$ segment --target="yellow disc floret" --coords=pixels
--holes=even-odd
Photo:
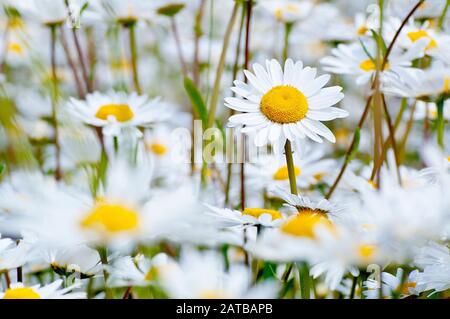
[[[359,68],[366,72],[372,71],[375,71],[376,69],[376,65],[373,60],[369,59],[367,59],[360,63]],[[383,69],[383,71],[389,68],[389,63],[386,63]]]
[[[269,214],[272,218],[272,220],[278,219],[282,217],[281,213],[279,211],[270,209],[256,208],[245,208],[243,212],[241,213],[244,215],[248,215],[258,218],[262,215],[265,214]]]
[[[313,239],[317,238],[316,237],[315,232],[317,227],[323,227],[327,228],[331,231],[333,231],[333,224],[322,214],[311,211],[305,211],[292,217],[288,220],[281,226],[281,230],[285,233],[295,236],[300,237],[305,237]]]
[[[289,178],[288,170],[287,165],[278,169],[273,175],[273,179],[276,180],[288,180]],[[294,167],[294,171],[296,176],[298,176],[301,174],[301,170],[299,167],[295,166]]]
[[[260,103],[261,112],[270,120],[277,123],[293,123],[297,122],[305,117],[308,111],[308,102],[304,94],[294,87],[287,85],[281,85],[274,87],[265,94],[263,96]]]
[[[20,287],[16,288],[8,288],[4,294],[3,299],[41,299],[40,295],[31,288],[25,287]]]
[[[139,225],[139,217],[137,212],[127,207],[116,204],[100,203],[95,206],[95,208],[82,220],[81,225],[86,228],[97,229],[111,233],[115,233],[136,230]]]
[[[420,39],[425,38],[429,39],[429,42],[426,48],[427,49],[432,49],[437,47],[437,42],[424,30],[420,30],[416,31],[408,32],[408,34],[407,35],[412,42],[415,42]]]
[[[126,104],[108,104],[101,106],[98,110],[95,115],[98,118],[103,120],[107,120],[109,116],[114,116],[118,122],[125,122],[131,120],[134,116],[134,114],[130,107]]]

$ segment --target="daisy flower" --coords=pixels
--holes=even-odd
[[[324,57],[320,61],[326,71],[337,74],[344,74],[356,76],[356,82],[358,85],[367,84],[376,72],[376,65],[374,59],[376,55],[376,44],[372,39],[368,39],[362,43],[340,44],[331,50],[331,56]],[[397,81],[400,79],[408,79],[417,74],[419,69],[412,68],[412,61],[423,56],[423,47],[425,47],[427,40],[419,40],[406,52],[399,50],[393,50],[384,69],[380,74],[380,78],[383,83],[387,77]]]
[[[416,107],[413,115],[415,120],[423,120],[427,118],[431,120],[435,120],[437,117],[438,112],[436,103],[432,102],[417,101],[416,103]],[[445,120],[450,120],[450,99],[446,99],[444,102],[444,110],[443,115]]]
[[[32,286],[26,286],[20,282],[11,284],[10,288],[3,292],[0,291],[0,299],[82,299],[86,298],[86,292],[73,292],[71,291],[79,287],[79,285],[73,285],[66,288],[60,289],[60,287],[64,282],[61,280],[57,280],[42,287],[38,285]]]
[[[260,225],[268,227],[277,227],[282,223],[284,218],[281,212],[272,209],[258,208],[247,207],[242,211],[233,210],[226,208],[220,208],[205,204],[208,209],[207,215],[212,217],[219,227],[250,226]]]
[[[151,1],[133,0],[121,1],[123,0],[89,0],[89,6],[83,16],[83,19],[90,22],[105,21],[115,22],[120,24],[129,25],[137,22],[141,20],[152,18],[154,6]]]
[[[31,247],[28,243],[22,241],[17,245],[12,239],[8,238],[2,238],[0,233],[0,273],[7,270],[19,267],[23,265],[28,261]]]
[[[261,2],[262,7],[275,17],[278,21],[286,23],[293,23],[300,20],[305,19],[309,15],[313,8],[313,4],[308,1],[301,1],[275,0],[277,1],[270,0],[266,0]]]
[[[261,298],[275,298],[278,289],[276,284],[269,281],[251,286],[251,274],[247,268],[241,265],[231,264],[227,271],[222,256],[214,252],[201,252],[190,250],[186,250],[181,253],[180,260],[176,267],[171,267],[162,273],[161,280],[161,284],[170,297],[174,298],[213,299],[225,299],[244,298],[248,299]]]
[[[395,294],[399,294],[402,297],[406,297],[412,295],[416,295],[420,292],[417,289],[417,279],[419,271],[417,270],[412,271],[407,275],[405,280],[403,280],[404,272],[405,272],[402,268],[397,269],[395,276],[387,272],[381,272],[382,288],[382,296],[386,298],[392,298]],[[379,293],[380,285],[378,281],[373,279],[369,279],[362,284],[367,288],[363,292],[366,298],[371,299],[379,299]]]
[[[417,255],[414,259],[414,261],[423,271],[418,274],[416,279],[418,285],[422,286],[422,291],[434,290],[437,291],[443,291],[450,288],[450,250],[447,246],[433,242],[430,242],[429,244],[420,249]]]
[[[117,92],[111,91],[105,94],[99,92],[95,92],[87,95],[85,100],[79,100],[72,97],[67,105],[72,114],[85,123],[91,125],[103,128],[103,133],[106,135],[118,136],[124,128],[133,128],[137,136],[143,136],[138,128],[148,126],[156,122],[165,120],[171,115],[160,106],[158,97],[150,101],[148,96],[135,93],[127,94],[123,92]]]
[[[240,95],[243,99],[232,97],[225,98],[225,105],[234,110],[244,113],[231,116],[229,120],[230,126],[244,126],[242,133],[257,132],[254,141],[256,146],[263,146],[270,142],[278,142],[284,145],[285,140],[294,141],[299,138],[308,137],[314,141],[321,143],[323,137],[330,141],[335,143],[335,137],[328,127],[320,122],[346,117],[348,112],[331,106],[341,101],[344,96],[341,92],[342,88],[337,86],[322,88],[330,79],[330,75],[322,75],[316,78],[317,69],[308,67],[304,67],[301,61],[294,63],[290,58],[285,61],[284,71],[276,60],[266,60],[266,68],[256,62],[253,66],[254,74],[245,69],[244,73],[248,80],[249,84],[236,80],[232,89],[236,94]]]
[[[110,274],[109,281],[110,286],[115,287],[138,286],[148,286],[157,282],[162,272],[173,264],[173,262],[165,253],[159,253],[150,259],[141,254],[134,256],[136,257],[126,256],[117,258],[108,269]]]

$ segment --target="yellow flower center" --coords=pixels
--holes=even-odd
[[[148,145],[148,149],[155,154],[159,156],[166,154],[167,150],[166,146],[164,144],[158,143],[152,143]]]
[[[288,180],[289,178],[288,170],[287,165],[278,169],[273,175],[273,179],[276,180]],[[294,167],[294,171],[296,176],[298,176],[301,174],[301,170],[299,167],[295,166]]]
[[[411,294],[410,289],[416,288],[417,284],[416,282],[407,282],[397,289],[403,293],[401,294],[407,295]]]
[[[319,225],[327,228],[331,231],[335,230],[334,229],[332,223],[326,218],[322,214],[316,213],[312,211],[306,211],[292,217],[288,220],[281,226],[281,230],[285,233],[295,236],[300,237],[305,237],[313,239],[316,239],[315,230]]]
[[[376,69],[376,64],[371,59],[367,59],[360,63],[359,68],[366,72],[377,70]],[[383,71],[384,71],[389,68],[389,63],[386,63],[383,69]]]
[[[20,287],[18,288],[13,288],[7,289],[3,297],[3,299],[41,299],[40,295],[31,288],[25,287]]]
[[[244,215],[248,215],[258,218],[262,215],[264,214],[268,214],[271,215],[272,219],[273,220],[278,219],[282,217],[281,213],[279,211],[270,209],[254,208],[245,208],[243,212],[241,213]]]
[[[8,51],[18,54],[22,54],[23,53],[23,49],[21,45],[20,44],[15,42],[12,42],[8,44]]]
[[[359,256],[363,258],[364,260],[368,260],[372,258],[374,255],[376,251],[376,247],[374,245],[364,244],[365,245],[360,245],[358,248],[358,252]]]
[[[121,205],[109,204],[100,202],[96,206],[82,221],[81,225],[86,228],[92,228],[102,230],[111,233],[115,233],[127,231],[132,231],[137,229],[139,225],[139,216],[137,212]]]
[[[152,281],[156,279],[158,277],[159,273],[158,268],[154,266],[152,266],[147,273],[144,278],[144,279],[148,281]]]
[[[305,117],[308,111],[308,102],[304,94],[294,87],[287,85],[281,85],[274,87],[265,94],[263,96],[260,103],[261,112],[270,120],[277,123],[293,123],[297,122]]]
[[[361,36],[366,34],[366,33],[368,30],[369,29],[365,26],[360,26],[357,31],[357,34]]]
[[[450,92],[450,77],[446,77],[444,80],[443,93],[447,93]]]
[[[447,161],[450,162],[450,156],[447,156]]]
[[[98,110],[95,116],[100,119],[105,120],[107,120],[109,116],[114,116],[118,122],[125,122],[131,120],[134,116],[133,112],[130,107],[126,104],[108,104],[101,106]]]
[[[407,35],[412,42],[415,42],[420,39],[425,38],[429,39],[430,41],[426,48],[427,49],[432,49],[437,47],[437,42],[424,30],[420,30],[416,31],[408,32]]]
[[[228,299],[229,297],[224,292],[220,291],[208,290],[206,290],[200,293],[200,298],[203,299]]]

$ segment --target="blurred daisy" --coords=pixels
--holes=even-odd
[[[165,271],[166,267],[170,267],[173,262],[165,253],[159,253],[150,259],[141,254],[134,256],[136,257],[126,256],[117,258],[108,269],[110,274],[109,281],[110,286],[115,287],[140,286],[147,286],[155,283],[159,280],[162,271]]]
[[[216,223],[220,227],[249,226],[261,225],[268,227],[277,227],[283,222],[284,216],[277,210],[261,208],[255,208],[247,207],[242,211],[233,210],[226,208],[220,208],[205,204],[208,209],[207,215],[211,216]]]
[[[275,298],[278,289],[276,284],[269,281],[251,286],[251,274],[247,268],[241,265],[231,264],[227,271],[221,255],[214,252],[201,252],[189,250],[182,253],[177,267],[172,267],[162,273],[161,283],[166,292],[171,298],[216,299],[229,299],[242,298],[246,299],[265,298]]]
[[[414,119],[417,120],[423,120],[427,118],[427,119],[434,120],[437,118],[437,114],[438,112],[436,103],[432,102],[417,101],[416,103],[416,107],[414,113]],[[445,119],[450,120],[450,99],[446,99],[444,103],[444,113],[443,115]]]
[[[324,57],[320,61],[326,71],[337,74],[346,74],[356,76],[356,83],[360,85],[368,83],[376,72],[376,65],[375,61],[376,53],[376,43],[372,40],[366,40],[365,42],[348,44],[341,44],[331,50],[331,56]],[[418,40],[408,51],[404,52],[397,50],[393,50],[386,65],[380,76],[382,82],[386,81],[386,78],[392,78],[393,80],[404,79],[408,79],[419,72],[419,69],[412,68],[412,61],[423,56],[423,46],[424,48],[428,40],[422,41]]]
[[[29,259],[30,252],[31,246],[27,243],[22,241],[17,245],[12,239],[8,238],[2,238],[0,233],[0,273],[4,271],[8,271],[10,269],[17,268],[24,265]]]
[[[129,25],[137,22],[140,20],[151,18],[154,7],[151,1],[133,0],[122,1],[123,0],[94,0],[89,2],[89,6],[82,18],[90,22],[99,21],[110,21],[125,25]]]
[[[170,114],[160,107],[158,98],[151,100],[145,95],[139,95],[136,93],[127,94],[123,92],[115,92],[111,91],[106,94],[96,92],[87,95],[85,100],[79,100],[71,97],[68,106],[71,113],[85,123],[94,126],[103,127],[103,133],[106,135],[118,136],[123,128],[133,128],[137,136],[143,136],[138,128],[148,126],[156,122],[163,121],[167,119]]]
[[[321,122],[345,117],[349,114],[345,111],[331,106],[341,101],[344,96],[341,92],[342,88],[337,86],[322,88],[330,79],[330,75],[322,75],[315,78],[317,69],[308,67],[303,68],[303,63],[299,61],[295,63],[290,59],[285,61],[284,72],[277,60],[266,61],[266,70],[258,63],[253,64],[254,74],[245,69],[244,72],[250,84],[237,80],[234,83],[233,91],[245,99],[230,97],[225,99],[225,105],[230,108],[243,113],[231,116],[229,122],[231,126],[244,126],[242,133],[257,132],[254,141],[256,146],[262,146],[270,142],[277,142],[284,145],[286,139],[293,141],[297,139],[307,137],[319,143],[323,141],[321,136],[332,142],[336,142],[332,131]]]
[[[450,249],[446,246],[438,243],[430,242],[429,244],[420,249],[417,255],[414,259],[414,263],[424,270],[418,274],[416,280],[418,285],[422,287],[422,291],[434,290],[437,291],[443,291],[450,288]]]
[[[15,283],[11,284],[10,288],[3,292],[0,291],[0,299],[82,299],[86,298],[86,292],[70,292],[80,286],[78,285],[73,285],[66,288],[60,289],[60,287],[64,282],[61,280],[57,280],[42,287],[38,285],[28,287],[21,283]]]
[[[387,272],[381,272],[382,288],[382,296],[385,298],[393,298],[396,294],[403,298],[412,295],[416,295],[419,293],[416,288],[417,288],[417,281],[418,270],[411,271],[404,280],[404,270],[400,268],[397,270],[395,276]],[[380,286],[379,281],[373,279],[369,279],[362,284],[367,288],[363,292],[364,296],[369,299],[378,299]]]
[[[304,1],[272,0],[266,0],[261,2],[262,7],[275,17],[278,21],[286,23],[293,23],[300,20],[305,19],[309,15],[313,8],[313,4],[308,1]]]

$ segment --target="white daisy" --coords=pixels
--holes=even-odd
[[[85,123],[94,126],[103,127],[103,134],[116,136],[120,134],[122,129],[127,128],[133,128],[138,136],[143,135],[137,127],[143,127],[151,125],[152,123],[166,120],[170,114],[160,106],[158,98],[150,100],[148,96],[135,93],[127,94],[123,92],[115,92],[111,91],[106,94],[95,92],[86,96],[85,100],[79,100],[71,97],[68,106],[71,113]]]
[[[256,146],[264,146],[268,141],[272,143],[277,142],[284,144],[286,140],[294,141],[299,138],[308,137],[319,143],[323,141],[321,136],[334,143],[336,139],[330,129],[320,122],[346,117],[348,113],[340,108],[330,107],[339,102],[344,96],[341,92],[342,88],[337,86],[322,88],[330,79],[330,75],[322,75],[315,78],[317,69],[308,67],[303,68],[301,60],[295,63],[290,59],[286,59],[284,71],[276,60],[266,61],[266,69],[256,62],[253,66],[254,74],[247,70],[244,71],[250,85],[236,79],[233,91],[245,99],[230,97],[225,99],[225,105],[230,108],[243,113],[231,116],[229,122],[231,126],[245,126],[241,131],[245,133],[256,132],[254,140]]]
[[[382,296],[385,298],[391,298],[396,295],[398,295],[402,297],[406,297],[411,295],[415,295],[419,293],[417,289],[417,281],[418,270],[411,271],[406,277],[407,278],[403,279],[404,273],[405,271],[401,268],[397,269],[395,276],[387,272],[381,272],[382,290]],[[363,292],[366,298],[371,299],[378,299],[380,286],[379,281],[373,279],[369,279],[362,284],[367,288]]]
[[[246,227],[251,226],[260,225],[268,227],[277,227],[283,222],[284,216],[278,210],[261,208],[246,207],[242,212],[226,208],[220,208],[205,204],[205,205],[209,210],[206,214],[212,217],[219,227],[227,227],[242,226]]]
[[[31,247],[28,243],[22,241],[17,245],[12,239],[8,238],[2,238],[0,233],[0,273],[4,271],[22,266],[26,262],[28,261]]]
[[[311,12],[313,8],[313,4],[309,1],[305,1],[271,0],[266,0],[261,2],[262,7],[275,17],[278,21],[286,23],[293,23],[300,20],[305,19]]]
[[[414,259],[414,263],[424,270],[418,274],[416,279],[418,285],[422,286],[422,291],[432,290],[439,291],[443,291],[450,288],[450,250],[447,246],[433,242],[430,242],[429,244],[420,249],[417,255]]]
[[[115,287],[140,286],[148,286],[157,282],[162,272],[166,267],[170,267],[173,262],[169,257],[169,256],[163,253],[159,253],[150,259],[141,254],[134,256],[136,257],[126,256],[117,258],[108,268],[110,275],[109,282],[110,286]]]
[[[11,284],[10,288],[3,292],[0,291],[0,299],[82,299],[86,298],[86,292],[70,292],[80,286],[78,285],[73,285],[66,288],[59,289],[63,282],[62,280],[57,280],[42,287],[38,285],[32,286],[26,286],[20,282]]]
[[[176,267],[171,267],[162,272],[161,283],[168,295],[173,298],[216,299],[245,298],[245,299],[262,298],[275,298],[278,289],[275,283],[268,281],[252,286],[250,285],[251,277],[250,270],[241,265],[232,264],[227,271],[222,256],[214,252],[201,252],[190,250],[182,252],[180,261]]]
[[[366,39],[363,43],[341,44],[331,50],[331,56],[324,57],[320,61],[326,71],[338,74],[356,75],[356,83],[360,85],[368,83],[376,72],[376,64],[374,60],[376,56],[376,43],[371,39]],[[380,81],[385,82],[387,78],[392,78],[393,81],[398,81],[398,79],[408,79],[417,74],[420,70],[411,67],[413,60],[424,56],[423,49],[426,46],[427,40],[417,40],[409,50],[405,52],[394,49],[387,62],[384,69],[380,74]]]

